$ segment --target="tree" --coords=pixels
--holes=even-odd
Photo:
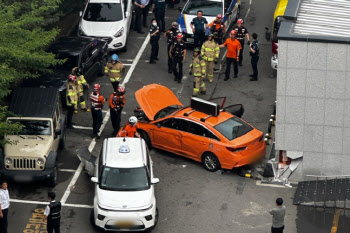
[[[0,0],[0,92],[0,100],[2,104],[0,106],[0,146],[8,142],[4,140],[4,135],[10,133],[15,133],[19,131],[21,127],[17,124],[12,124],[5,122],[6,116],[8,114],[4,99],[7,96],[11,93],[11,88],[24,79],[36,78],[42,73],[47,72],[51,72],[50,67],[63,63],[59,60],[56,60],[54,54],[46,52],[45,49],[55,38],[60,30],[51,26],[59,19],[56,15],[61,1],[57,0]]]

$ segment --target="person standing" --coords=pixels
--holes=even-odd
[[[167,44],[168,62],[168,73],[172,73],[172,59],[169,52],[170,50],[171,45],[176,41],[176,36],[180,33],[181,33],[179,29],[178,28],[178,23],[173,21],[172,26],[163,36],[163,37],[167,37]]]
[[[125,89],[122,87],[118,87],[118,92],[114,92],[111,94],[109,99],[110,113],[112,125],[114,130],[112,134],[114,137],[117,134],[120,128],[121,116],[122,111],[124,106],[126,102],[125,97]]]
[[[224,22],[222,22],[222,18],[223,18],[222,14],[218,14],[215,20],[209,24],[209,27],[211,32],[214,36],[214,40],[219,44],[222,44],[223,38],[224,37],[226,32],[226,28]]]
[[[195,48],[193,54],[194,55],[189,69],[190,69],[189,73],[190,75],[194,74],[193,96],[197,96],[200,93],[206,94],[206,87],[204,82],[203,81],[205,77],[206,73],[206,65],[204,60],[200,54],[200,50],[199,48]]]
[[[141,0],[134,0],[135,14],[135,21],[134,30],[141,34],[145,34],[144,33],[142,30],[141,25],[142,21],[141,23],[143,12],[144,7],[145,9],[145,5],[142,5]]]
[[[77,95],[77,89],[76,91],[77,86],[76,81],[76,77],[71,75],[68,78],[66,94],[67,115],[66,129],[74,129],[72,121],[73,115],[74,112],[76,107],[78,98]]]
[[[219,45],[212,39],[214,38],[213,34],[210,33],[208,36],[208,40],[202,44],[201,53],[206,64],[206,74],[204,78],[208,78],[208,79],[210,83],[213,82],[214,67],[217,62],[218,59],[220,54],[220,50]]]
[[[172,59],[173,72],[175,77],[175,79],[173,79],[179,83],[181,83],[182,78],[183,74],[183,64],[186,58],[186,54],[187,48],[186,50],[186,45],[183,40],[183,36],[182,34],[178,34],[176,37],[176,41],[172,44],[169,51],[169,55]],[[177,67],[178,65],[178,69],[177,71]]]
[[[89,85],[86,81],[84,77],[84,75],[82,75],[82,71],[81,68],[75,67],[74,67],[72,71],[72,75],[73,75],[76,77],[77,81],[77,90],[78,100],[80,104],[81,110],[84,111],[88,112],[91,110],[87,109],[85,100],[84,96],[84,90],[89,89]],[[77,109],[74,110],[77,111]],[[77,105],[76,106],[77,108]]]
[[[141,4],[146,7],[142,8],[143,24],[143,25],[146,29],[148,27],[147,24],[147,17],[149,12],[150,6],[150,0],[141,0]]]
[[[114,90],[116,92],[118,88],[120,82],[125,71],[125,68],[123,64],[121,63],[117,54],[113,54],[111,57],[111,62],[108,62],[105,68],[105,74],[109,77]]]
[[[161,32],[165,32],[165,15],[166,7],[165,0],[153,0],[152,11],[153,13],[154,11],[155,18],[159,27],[160,27]]]
[[[10,199],[8,189],[8,185],[6,181],[2,181],[1,183],[0,192],[0,232],[3,233],[7,233],[8,223],[8,211],[10,204]]]
[[[276,201],[276,207],[269,211],[269,212],[272,216],[272,222],[271,233],[283,233],[285,225],[284,224],[284,220],[286,212],[286,209],[284,205],[283,204],[283,199],[281,198],[277,198]]]
[[[259,36],[255,33],[253,33],[252,36],[253,40],[251,44],[250,45],[250,49],[251,63],[253,71],[253,74],[249,76],[251,77],[250,81],[257,81],[258,79],[258,69],[257,67],[259,59],[259,47],[257,37]]]
[[[94,84],[93,88],[93,92],[90,95],[91,106],[91,110],[93,122],[93,132],[92,137],[95,138],[95,137],[98,139],[101,137],[97,134],[100,132],[100,128],[102,124],[102,111],[103,105],[105,101],[104,97],[99,93],[100,91],[100,85],[98,84]]]
[[[205,17],[203,17],[203,11],[199,10],[197,12],[197,17],[193,18],[190,25],[193,32],[194,38],[194,47],[198,47],[200,48],[203,43],[205,39],[205,32],[208,25],[208,23]]]
[[[243,25],[243,21],[242,19],[238,19],[237,22],[237,26],[233,29],[237,32],[236,37],[241,44],[242,49],[241,50],[239,56],[239,66],[242,66],[243,56],[243,52],[245,39],[246,37],[248,41],[247,43],[249,47],[250,43],[250,39],[248,31]]]
[[[48,195],[49,203],[46,207],[44,213],[44,218],[42,223],[43,225],[43,222],[47,221],[47,233],[51,233],[55,232],[56,233],[60,233],[60,221],[61,215],[60,217],[61,208],[61,204],[60,202],[55,200],[56,194],[53,192],[48,192]]]
[[[156,64],[155,60],[159,60],[158,59],[159,43],[160,35],[159,27],[157,25],[157,21],[154,19],[152,19],[152,24],[150,28],[150,39],[151,49],[150,64]]]
[[[241,44],[235,37],[237,33],[237,31],[236,30],[232,30],[230,34],[230,38],[227,39],[224,44],[223,44],[218,47],[222,48],[227,47],[226,62],[226,68],[225,77],[224,81],[227,81],[230,77],[230,70],[232,63],[234,66],[234,78],[237,78],[238,70],[238,65],[239,57],[241,46]]]

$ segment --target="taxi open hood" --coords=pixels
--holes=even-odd
[[[150,84],[142,88],[135,92],[135,96],[138,103],[148,118],[150,120],[154,120],[155,115],[164,108],[175,105],[183,106],[183,104],[181,103],[170,89],[164,86],[156,84]]]

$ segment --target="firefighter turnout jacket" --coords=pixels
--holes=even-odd
[[[213,40],[207,40],[207,41],[203,43],[201,50],[201,54],[202,54],[204,60],[209,61],[214,61],[214,60],[219,58],[220,53],[220,49],[218,44]]]
[[[105,74],[109,77],[111,82],[120,82],[123,74],[124,74],[125,70],[125,69],[124,65],[120,62],[119,61],[115,64],[111,63],[113,62],[108,62],[105,68]]]
[[[190,72],[193,72],[193,75],[196,77],[204,77],[206,74],[206,65],[204,59],[200,56],[202,55],[198,55],[198,56],[192,58],[192,61],[190,65]]]
[[[83,75],[79,75],[81,76],[76,76],[77,80],[77,92],[79,93],[79,97],[81,95],[83,95],[84,90],[84,86],[87,86],[88,85]]]
[[[77,93],[77,85],[71,82],[68,82],[67,86],[66,95],[66,103],[68,107],[77,105],[78,98]]]

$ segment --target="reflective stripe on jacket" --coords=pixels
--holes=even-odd
[[[193,57],[192,62],[190,65],[190,71],[193,71],[193,74],[195,77],[200,76],[205,76],[206,72],[206,66],[205,62],[201,56],[199,54],[197,57]]]
[[[204,60],[209,61],[214,61],[214,60],[219,58],[220,53],[220,49],[218,44],[213,40],[211,41],[208,40],[204,43],[203,44],[201,49],[201,53],[202,55]]]

